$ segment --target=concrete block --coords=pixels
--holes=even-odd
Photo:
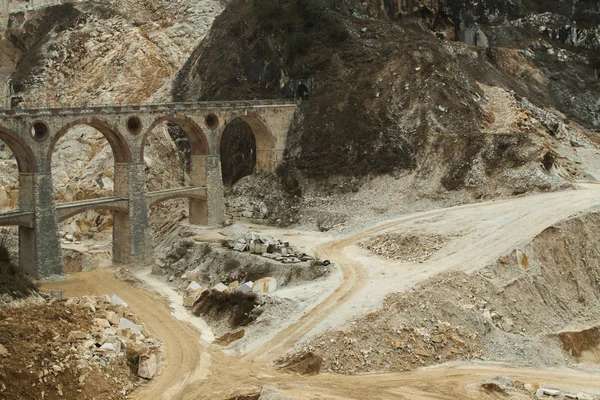
[[[260,279],[253,283],[252,292],[257,293],[274,293],[277,289],[277,279],[270,277]]]
[[[119,329],[130,329],[138,333],[142,333],[143,328],[140,326],[125,318],[121,318],[119,324]]]

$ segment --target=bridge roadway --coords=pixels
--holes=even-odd
[[[246,123],[255,137],[256,172],[274,172],[281,162],[287,145],[287,135],[298,104],[296,100],[241,100],[185,103],[94,105],[5,109],[0,111],[0,139],[11,149],[19,167],[19,211],[0,216],[0,225],[19,225],[19,266],[22,271],[38,278],[64,273],[57,223],[92,208],[110,210],[113,214],[113,262],[118,264],[151,263],[153,256],[152,235],[149,220],[149,208],[165,200],[182,197],[189,198],[190,223],[201,225],[221,225],[225,218],[224,200],[221,171],[221,139],[228,125],[238,120]],[[114,196],[60,204],[55,204],[52,177],[52,157],[57,143],[70,129],[83,125],[90,126],[102,134],[110,145],[114,160]],[[146,169],[144,153],[148,137],[156,127],[165,123],[177,125],[188,140],[190,151],[190,187],[172,189],[148,193],[146,187]]]
[[[89,210],[106,210],[127,212],[128,208],[128,197],[111,196],[55,204],[58,222],[61,222],[73,216]],[[147,193],[147,202],[149,207],[171,199],[182,198],[189,198],[206,199],[206,187],[198,187],[190,186],[186,187],[172,188]],[[35,226],[34,216],[34,212],[25,212],[18,211],[0,214],[0,226],[10,226],[14,225],[27,227],[31,228]]]

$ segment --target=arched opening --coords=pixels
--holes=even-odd
[[[112,150],[103,134],[92,127],[85,125],[80,125],[68,129],[61,139],[56,142],[51,160],[51,167],[55,197],[56,204],[113,196],[115,187],[115,158]]]
[[[302,100],[309,100],[310,98],[310,93],[308,88],[305,84],[301,83],[297,88],[296,93],[296,98]]]
[[[61,129],[52,139],[47,160],[52,176],[55,202],[58,208],[68,203],[118,196],[119,193],[127,193],[126,180],[118,177],[127,171],[118,165],[125,166],[132,158],[123,137],[117,131],[104,122],[93,119],[83,119],[72,122]],[[59,230],[64,264],[69,266],[69,271],[73,272],[74,254],[78,252],[77,260],[82,258],[82,254],[106,253],[109,257],[112,252],[101,250],[112,243],[114,218],[110,210],[101,210],[91,209],[76,214],[65,220],[59,219]],[[94,259],[87,256],[88,260]]]
[[[157,119],[144,134],[142,154],[146,167],[146,188],[148,193],[194,187],[201,187],[206,185],[206,165],[209,148],[208,142],[202,129],[195,121],[186,116],[178,114],[173,114]],[[150,222],[154,235],[154,239],[157,243],[165,232],[177,222],[172,215],[178,215],[182,218],[190,218],[190,222],[197,224],[207,224],[207,208],[205,199],[176,198],[165,204],[164,202],[150,207]]]
[[[31,211],[31,202],[23,193],[31,192],[21,189],[32,184],[31,173],[38,172],[38,166],[32,151],[22,140],[19,136],[7,129],[0,127],[0,214],[6,214]],[[33,266],[28,265],[29,269],[24,269],[25,259],[21,260],[22,250],[31,253],[31,248],[27,247],[28,242],[22,238],[31,237],[32,229],[8,224],[0,227],[0,273],[18,271],[22,273],[32,272]]]
[[[59,233],[61,244],[64,269],[65,273],[71,273],[91,270],[100,267],[112,265],[113,241],[113,219],[111,210],[95,209],[89,209],[75,214],[64,219],[59,219]]]
[[[235,170],[239,168],[235,163],[235,158],[242,159],[242,156],[235,152],[236,147],[241,148],[245,155],[245,162],[250,163],[253,158],[256,162],[253,171],[246,174],[247,175],[253,172],[267,172],[273,170],[273,150],[275,146],[275,140],[266,124],[257,116],[253,114],[246,114],[233,119],[229,122],[220,138],[218,151],[221,156],[221,164],[235,164],[232,166]],[[251,140],[247,140],[243,143],[236,143],[237,135],[234,133],[239,130],[241,132],[239,136],[246,138],[249,131],[253,136],[255,145],[254,155],[250,156],[251,150]],[[233,139],[227,139],[228,136]],[[227,146],[231,147],[228,150]]]
[[[0,214],[12,213],[19,210],[19,168],[14,154],[5,142],[0,141]],[[19,226],[0,226],[0,277],[11,274],[18,270],[19,260]]]
[[[228,124],[221,136],[220,149],[221,166],[223,182],[226,187],[230,187],[243,177],[254,173],[256,166],[256,159],[257,155],[256,150],[257,145],[255,137],[251,127],[248,123],[238,118]]]

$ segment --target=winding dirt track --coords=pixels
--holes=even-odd
[[[600,380],[598,376],[569,370],[561,371],[541,371],[486,364],[450,364],[428,369],[396,374],[375,374],[349,377],[323,374],[315,377],[302,377],[283,374],[269,367],[269,363],[285,353],[320,323],[326,319],[362,287],[368,276],[362,265],[344,254],[344,249],[360,239],[396,225],[457,210],[497,207],[507,203],[519,204],[525,214],[539,212],[539,199],[553,200],[567,213],[580,211],[600,203],[600,193],[589,189],[465,206],[422,213],[390,221],[337,241],[322,244],[314,251],[319,257],[332,259],[339,264],[343,272],[343,283],[324,301],[263,346],[241,358],[228,357],[215,347],[201,343],[198,331],[187,323],[174,319],[166,302],[156,295],[117,279],[111,271],[104,270],[75,274],[72,281],[48,283],[44,288],[63,289],[66,296],[92,294],[117,293],[146,324],[149,330],[163,341],[166,358],[163,372],[143,389],[135,393],[136,399],[173,399],[182,400],[205,399],[224,399],[251,391],[265,384],[274,384],[300,400],[321,397],[329,399],[468,399],[497,398],[494,394],[487,394],[474,389],[470,384],[502,375],[526,381],[600,393]],[[536,222],[540,231],[552,223],[552,218],[543,218]],[[556,217],[556,208],[549,210]],[[482,232],[481,241],[487,237]]]

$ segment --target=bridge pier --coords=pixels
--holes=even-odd
[[[189,198],[189,219],[191,224],[196,225],[206,225],[217,226],[222,225],[225,221],[225,215],[223,185],[222,178],[220,156],[202,155],[192,155],[191,166],[191,184],[194,186],[206,186],[206,199]]]
[[[55,208],[51,173],[19,173],[19,208],[23,211],[30,211],[34,213],[34,227],[19,226],[19,267],[20,271],[36,279],[56,275],[60,275],[64,273],[58,230],[58,225]]]
[[[207,178],[207,155],[191,155],[191,174],[190,178],[192,186],[206,186]],[[205,199],[189,198],[189,220],[192,225],[208,225],[208,211],[207,200]]]
[[[153,255],[151,241],[151,235],[146,194],[145,163],[135,163],[127,164],[115,163],[115,188],[114,192],[115,196],[128,198],[128,212],[113,211],[113,261],[118,264],[142,263],[146,264],[151,262]]]
[[[225,220],[225,204],[223,188],[223,182],[222,177],[220,155],[215,156],[211,155],[207,156],[206,163],[207,197],[206,201],[208,225],[213,226],[218,226],[224,224]]]

